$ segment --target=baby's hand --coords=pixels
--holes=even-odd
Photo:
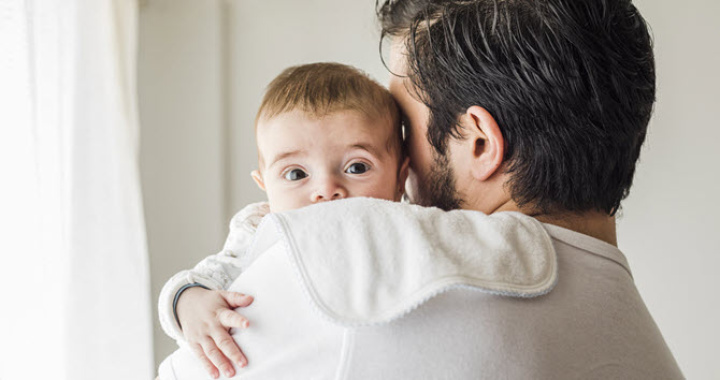
[[[229,333],[230,327],[245,328],[250,324],[247,319],[232,309],[247,306],[253,302],[253,297],[239,293],[219,290],[207,290],[200,287],[193,287],[183,292],[178,300],[176,307],[176,312],[186,340],[195,354],[201,361],[211,376],[217,379],[220,369],[226,377],[232,377],[236,374],[230,360],[234,362],[240,367],[247,365],[247,360]]]

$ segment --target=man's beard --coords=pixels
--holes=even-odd
[[[416,198],[409,200],[413,203],[424,206],[433,206],[448,211],[460,208],[463,202],[455,186],[455,177],[449,163],[448,156],[434,152],[433,163],[430,172],[428,176],[423,184],[417,184],[418,188]]]

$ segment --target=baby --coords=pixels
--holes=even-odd
[[[194,269],[176,274],[164,286],[159,299],[159,316],[164,332],[192,350],[210,375],[232,377],[236,373],[231,361],[238,367],[246,366],[248,362],[227,333],[230,328],[247,328],[250,322],[232,309],[250,305],[253,297],[226,291],[249,263],[243,255],[250,245],[254,232],[263,216],[268,213],[295,209],[321,202],[354,197],[369,197],[399,201],[403,195],[409,160],[404,156],[399,112],[389,92],[357,69],[337,63],[315,63],[288,68],[270,83],[256,117],[255,128],[260,167],[250,174],[259,187],[267,193],[268,203],[250,204],[233,217],[228,238],[222,251],[203,260]],[[172,363],[167,358],[160,368],[160,380],[173,379]]]

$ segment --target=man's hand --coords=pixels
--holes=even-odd
[[[232,377],[236,374],[230,359],[240,367],[247,366],[247,360],[229,333],[230,327],[246,328],[250,325],[247,319],[232,309],[239,307],[246,307],[254,301],[252,296],[234,292],[215,290],[207,290],[200,287],[194,287],[183,292],[178,300],[176,307],[176,312],[186,340],[193,351],[213,378],[218,378],[220,369],[226,377]]]

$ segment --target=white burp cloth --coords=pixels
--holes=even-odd
[[[549,292],[557,282],[557,259],[552,241],[542,224],[533,218],[517,212],[502,212],[489,215],[474,211],[458,210],[447,212],[437,209],[367,198],[352,198],[345,200],[325,203],[287,212],[268,215],[258,228],[254,244],[248,253],[251,260],[278,241],[282,242],[305,292],[316,309],[332,321],[344,325],[365,325],[389,322],[404,315],[434,296],[453,287],[467,287],[480,291],[512,297],[535,297]]]

